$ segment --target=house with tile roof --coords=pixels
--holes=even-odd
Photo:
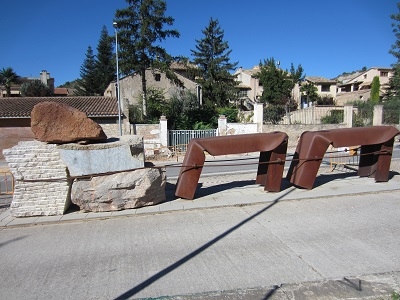
[[[240,83],[238,84],[239,92],[239,98],[243,105],[253,110],[253,104],[258,101],[261,96],[263,92],[263,87],[260,83],[258,79],[253,76],[260,71],[260,67],[257,65],[250,69],[244,69],[241,67],[236,70],[232,75],[236,75],[236,80]],[[299,86],[300,85],[296,84],[292,91],[292,97],[296,102],[300,104],[300,97]]]
[[[113,97],[104,97],[96,96],[94,97],[8,97],[0,98],[0,158],[2,155],[2,150],[9,148],[21,141],[26,140],[33,140],[34,136],[30,129],[31,111],[36,104],[46,101],[50,101],[67,104],[85,113],[89,118],[93,120],[101,126],[108,137],[115,137],[119,136],[119,128],[118,107],[117,98]],[[129,130],[129,123],[123,113],[122,118],[123,129]]]
[[[260,71],[258,64],[251,69],[244,69],[240,67],[232,74],[236,76],[236,80],[240,83],[238,84],[239,94],[239,99],[245,107],[252,109],[254,103],[258,101],[262,94],[263,88],[258,79],[253,76]]]
[[[165,74],[160,71],[153,71],[150,69],[146,70],[146,77],[147,89],[156,88],[164,91],[164,95],[167,100],[176,94],[184,90],[190,91],[197,95],[199,103],[202,103],[202,98],[201,87],[195,82],[193,77],[188,73],[188,69],[181,64],[173,63],[171,67],[175,74],[182,83],[182,87],[176,85],[167,78]],[[142,81],[139,72],[135,72],[119,79],[120,91],[120,96],[122,109],[126,110],[129,105],[136,105],[141,102],[142,86]],[[116,97],[116,81],[114,81],[109,84],[104,93],[104,97]]]
[[[40,71],[40,77],[21,77],[19,78],[19,82],[20,83],[11,85],[11,97],[20,97],[21,95],[21,86],[25,83],[36,80],[39,80],[50,89],[51,93],[54,93],[55,88],[54,86],[54,82],[55,82],[54,78],[50,77],[50,73],[45,70],[44,69],[41,73]],[[7,93],[5,89],[1,85],[0,88],[0,98],[8,96],[7,95]]]
[[[391,68],[379,67],[374,67],[362,72],[358,72],[348,79],[342,82],[338,83],[336,101],[337,105],[343,105],[349,102],[359,100],[367,101],[370,97],[372,80],[376,75],[379,79],[380,85],[380,95],[383,96],[386,92],[389,86],[389,81],[395,71]]]
[[[317,89],[317,93],[321,98],[330,97],[334,99],[335,99],[336,95],[337,87],[337,82],[336,80],[328,79],[323,77],[313,76],[307,76],[304,81],[307,82],[312,83]],[[307,96],[302,93],[301,94],[301,102],[299,108],[302,108],[307,107]]]

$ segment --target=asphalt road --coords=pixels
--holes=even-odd
[[[378,297],[369,299],[387,299],[391,292],[400,285],[399,224],[399,191],[375,194],[279,201],[247,206],[226,207],[132,216],[107,219],[4,229],[0,230],[0,299],[126,299],[208,293],[212,291],[236,291],[256,287],[266,295],[274,288],[284,292],[281,299],[335,299],[315,297],[328,295],[333,291],[324,285],[328,280],[340,286],[333,294],[340,295],[347,289],[353,299],[367,298],[369,292]],[[306,282],[315,282],[316,290],[307,289],[302,292],[290,290],[292,285],[299,287]],[[304,297],[292,298],[287,296],[298,292]],[[386,274],[385,280],[377,279],[377,274]],[[242,297],[237,299],[263,299]],[[192,299],[188,296],[175,299]]]
[[[205,165],[202,171],[202,175],[210,174],[244,172],[257,172],[257,166],[259,157],[255,154],[247,154],[249,155],[226,156],[222,156],[210,157],[206,159]],[[173,178],[178,177],[181,163],[167,162],[164,164],[171,165],[167,167],[167,178]],[[392,159],[395,160],[400,159],[400,145],[396,144],[393,150]],[[289,168],[291,161],[293,157],[293,153],[288,153],[285,164],[285,168]],[[329,154],[326,154],[320,166],[329,166],[330,164]],[[345,151],[343,155],[348,155]]]

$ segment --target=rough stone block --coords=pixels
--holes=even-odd
[[[166,181],[165,168],[147,168],[133,171],[116,173],[111,175],[100,176],[85,180],[83,179],[77,180],[73,183],[71,193],[71,202],[79,206],[81,210],[86,211],[100,212],[121,210],[131,208],[136,208],[144,206],[153,205],[163,202],[166,198],[165,193],[165,187]]]
[[[65,143],[79,141],[97,140],[98,141],[107,139],[107,138],[100,125],[87,117],[85,113],[66,104],[48,101],[44,101],[35,105],[31,113],[31,129],[34,134],[36,139],[40,141],[52,143]]]

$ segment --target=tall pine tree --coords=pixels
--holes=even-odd
[[[114,42],[113,37],[109,36],[106,26],[103,26],[97,48],[96,65],[96,86],[97,90],[96,93],[102,95],[110,83],[115,79],[116,71],[116,66],[115,62],[113,44]]]
[[[80,79],[77,80],[77,85],[76,85],[74,94],[78,96],[91,96],[98,95],[98,91],[96,79],[97,79],[96,59],[91,46],[88,46],[84,61],[80,69]]]
[[[389,51],[389,53],[395,57],[396,61],[392,66],[394,69],[394,75],[390,78],[389,85],[389,92],[387,96],[400,95],[400,3],[397,3],[398,13],[396,14],[392,14],[390,17],[393,21],[392,25],[393,29],[393,33],[395,34],[396,40]]]
[[[120,66],[122,73],[126,75],[136,71],[140,73],[142,84],[142,93],[143,97],[142,114],[147,117],[147,94],[146,71],[148,69],[161,71],[172,81],[178,85],[182,85],[175,73],[169,68],[172,62],[172,58],[160,44],[164,40],[169,37],[180,37],[178,30],[168,29],[164,29],[164,26],[172,26],[174,22],[173,17],[165,16],[166,8],[166,1],[162,0],[126,0],[128,7],[123,9],[118,9],[115,14],[116,25],[118,30]]]
[[[202,90],[204,102],[209,105],[221,107],[225,107],[229,106],[229,100],[236,100],[237,96],[237,92],[236,88],[237,82],[234,75],[229,72],[234,70],[238,63],[230,63],[230,57],[231,51],[227,41],[224,41],[224,32],[221,28],[217,19],[211,18],[207,27],[202,32],[204,35],[203,39],[197,40],[196,50],[191,50],[195,65],[197,65],[199,74],[197,82],[202,86]]]

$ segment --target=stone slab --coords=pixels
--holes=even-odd
[[[123,136],[118,140],[110,140],[106,143],[90,144],[91,145],[70,144],[60,145],[57,147],[60,153],[61,158],[68,168],[70,176],[77,176],[93,174],[106,173],[112,171],[121,171],[139,168],[143,168],[145,159],[144,154],[143,141],[143,137],[129,135],[131,136]]]

